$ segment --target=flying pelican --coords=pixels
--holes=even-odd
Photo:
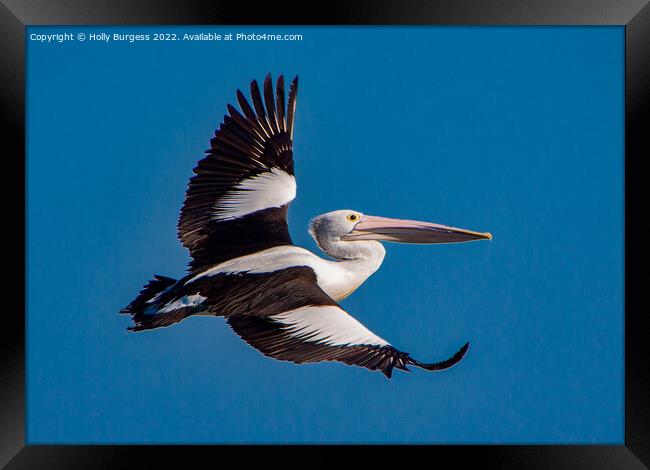
[[[286,110],[283,75],[278,77],[274,94],[271,76],[267,75],[263,85],[263,97],[255,80],[250,85],[252,107],[239,89],[236,96],[242,112],[227,104],[228,113],[213,137],[206,157],[199,161],[189,182],[178,225],[178,236],[192,257],[187,275],[179,280],[156,275],[132,302],[119,313],[131,314],[133,324],[128,330],[139,331],[169,326],[193,315],[223,316],[237,335],[266,356],[296,363],[336,361],[380,371],[390,379],[393,368],[409,371],[408,364],[432,371],[447,369],[460,361],[468,350],[469,342],[447,360],[427,364],[416,360],[373,333],[345,311],[338,303],[352,293],[380,267],[385,255],[381,241],[409,243],[453,243],[492,238],[490,234],[425,222],[376,217],[353,210],[338,210],[321,215],[310,221],[309,232],[321,250],[334,260],[322,258],[292,243],[287,224],[288,207],[296,195],[296,181],[294,177],[293,136],[298,77],[290,83]]]

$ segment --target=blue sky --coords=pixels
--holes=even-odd
[[[27,440],[34,443],[623,443],[623,328],[623,64],[623,27],[415,27],[163,28],[171,32],[274,32],[303,34],[303,41],[290,42],[27,42],[27,201]],[[335,363],[299,366],[266,358],[235,336],[220,318],[191,318],[173,327],[137,334],[126,332],[130,318],[116,314],[154,274],[182,277],[189,257],[176,238],[177,217],[190,174],[238,89],[268,73],[301,76],[294,144],[298,193],[289,216],[294,243],[316,251],[305,229],[311,216],[346,207],[371,214],[431,221],[494,233],[492,242],[431,246],[388,245],[384,266],[342,305],[370,329],[420,360],[441,360],[469,340],[472,348],[460,365],[441,373],[396,373],[390,382],[380,374]],[[155,33],[161,28],[29,27],[28,33]]]

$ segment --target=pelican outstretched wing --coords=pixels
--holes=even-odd
[[[294,177],[293,146],[292,140],[298,82],[297,77],[291,82],[285,109],[284,78],[279,76],[274,90],[271,76],[267,75],[263,87],[263,97],[255,80],[251,84],[252,107],[240,90],[236,91],[241,112],[230,105],[222,123],[211,140],[211,147],[194,170],[195,175],[190,180],[178,225],[178,234],[184,246],[188,248],[192,257],[189,269],[196,271],[225,260],[279,245],[292,244],[287,225],[288,206],[296,194],[296,182]]]
[[[201,307],[218,315],[225,315],[228,324],[242,339],[265,355],[276,359],[300,363],[309,363],[325,361],[336,361],[380,371],[390,378],[394,368],[408,370],[407,366],[411,365],[432,371],[447,369],[460,361],[468,350],[469,344],[465,345],[451,357],[443,361],[429,364],[417,361],[408,354],[399,350],[371,331],[345,311],[318,286],[315,272],[307,266],[298,266],[268,273],[225,273],[209,277],[201,277],[187,284],[184,290],[203,297]]]

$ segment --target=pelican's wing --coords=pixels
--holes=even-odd
[[[275,93],[270,75],[266,75],[262,96],[256,81],[251,82],[252,108],[240,90],[236,91],[241,113],[228,104],[228,114],[211,140],[211,147],[194,170],[195,175],[190,180],[178,225],[179,238],[190,251],[192,258],[190,269],[195,271],[225,260],[274,246],[292,244],[287,225],[287,206],[296,196],[292,143],[292,137],[298,80],[296,76],[290,84],[286,109],[283,76],[278,77]]]
[[[407,353],[397,350],[385,340],[375,334],[346,312],[319,287],[313,269],[304,266],[290,268],[270,273],[259,274],[241,273],[237,277],[238,291],[234,296],[229,292],[235,303],[217,301],[218,292],[203,292],[211,297],[204,304],[214,303],[217,312],[226,313],[227,322],[240,337],[265,355],[276,359],[302,363],[326,361],[336,361],[380,371],[390,378],[394,367],[407,371],[407,365],[412,365],[432,371],[447,369],[461,360],[467,351],[469,344],[465,345],[449,359],[437,363],[427,364],[415,360]]]

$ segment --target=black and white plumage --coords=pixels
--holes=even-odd
[[[267,75],[263,87],[263,98],[256,81],[251,82],[251,95],[253,103],[252,108],[240,90],[236,93],[243,115],[230,105],[222,123],[211,140],[211,147],[195,169],[196,175],[191,178],[178,224],[179,237],[192,255],[191,269],[195,271],[222,261],[270,247],[292,243],[287,224],[287,208],[296,195],[292,138],[298,81],[297,76],[290,84],[286,113],[283,76],[278,77],[275,96],[271,78]]]
[[[205,158],[199,162],[190,181],[178,226],[179,238],[190,251],[192,259],[188,274],[179,281],[158,275],[145,286],[138,297],[120,312],[132,315],[133,325],[129,329],[139,331],[169,326],[193,315],[223,316],[232,329],[246,342],[267,356],[297,363],[335,361],[381,371],[389,378],[394,368],[405,370],[411,365],[430,370],[443,370],[459,362],[468,350],[468,343],[447,360],[429,364],[419,362],[373,333],[346,312],[338,303],[350,294],[380,267],[386,252],[379,240],[412,243],[447,243],[491,238],[490,234],[423,222],[375,217],[348,210],[336,211],[316,217],[311,223],[310,232],[322,250],[335,260],[327,260],[292,244],[287,223],[288,206],[296,195],[292,142],[298,82],[297,77],[290,83],[286,107],[283,76],[278,77],[275,90],[270,75],[265,78],[262,94],[255,80],[251,84],[252,107],[239,89],[236,94],[241,112],[228,104],[228,114],[215,134]]]

